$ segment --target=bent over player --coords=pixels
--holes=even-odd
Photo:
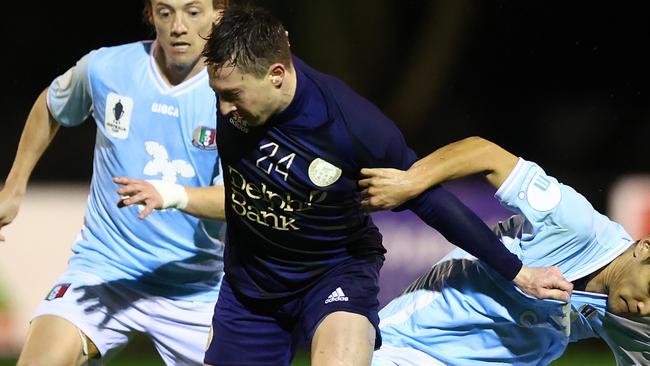
[[[503,243],[528,266],[558,266],[575,287],[569,304],[530,298],[505,281],[483,262],[458,249],[444,258],[380,311],[380,328],[384,342],[381,350],[375,353],[373,362],[375,366],[454,365],[547,365],[562,355],[568,343],[588,338],[601,338],[609,345],[619,365],[650,365],[650,236],[634,242],[620,225],[597,212],[582,195],[548,175],[536,164],[516,157],[493,143],[480,138],[469,138],[441,148],[418,162],[406,172],[390,169],[369,169],[361,171],[369,177],[360,182],[366,188],[364,204],[372,208],[391,208],[415,196],[429,185],[475,173],[482,173],[497,190],[495,197],[516,215],[496,226],[495,230]]]

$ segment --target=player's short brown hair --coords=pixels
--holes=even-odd
[[[257,77],[261,77],[265,75],[269,66],[275,63],[281,63],[287,66],[291,65],[291,55],[287,32],[281,22],[265,9],[249,5],[228,7],[225,12],[220,22],[214,25],[203,51],[203,55],[206,59],[206,63],[218,69],[225,66],[236,66],[244,73],[252,74]]]

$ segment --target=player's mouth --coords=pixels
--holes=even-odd
[[[190,43],[184,42],[174,42],[170,45],[172,45],[172,48],[174,51],[182,53],[187,51],[190,47],[191,46]]]

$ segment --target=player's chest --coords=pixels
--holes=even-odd
[[[333,194],[344,194],[356,191],[356,175],[350,163],[346,158],[350,158],[344,143],[338,143],[320,131],[295,130],[276,128],[266,128],[242,130],[236,126],[224,126],[220,123],[220,133],[218,137],[219,150],[226,173],[230,176],[234,186],[244,190],[248,189],[253,191],[270,189],[308,196],[309,192],[324,191]]]
[[[94,94],[95,107],[93,112],[98,128],[106,138],[117,144],[127,144],[133,140],[154,140],[162,143],[171,142],[178,142],[179,138],[184,139],[200,148],[211,149],[216,149],[216,108],[213,100],[207,98],[201,103],[196,98],[178,97],[156,93],[137,93],[137,90],[111,90]]]

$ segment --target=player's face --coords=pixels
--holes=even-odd
[[[164,54],[165,67],[183,70],[194,68],[201,56],[202,49],[206,43],[205,39],[210,33],[212,25],[220,18],[222,11],[214,9],[212,0],[151,0],[151,23],[155,26],[158,50]]]
[[[219,109],[221,114],[225,115],[234,114],[240,117],[247,125],[252,127],[262,125],[274,114],[279,110],[280,97],[279,90],[273,83],[268,75],[261,77],[257,77],[254,75],[240,72],[239,67],[229,66],[225,66],[218,68],[209,65],[208,70],[210,81],[210,85],[217,95],[219,100]]]
[[[608,307],[611,312],[621,315],[631,314],[633,315],[650,316],[650,236],[641,240],[635,244],[632,261],[615,273],[609,284],[608,293]]]

